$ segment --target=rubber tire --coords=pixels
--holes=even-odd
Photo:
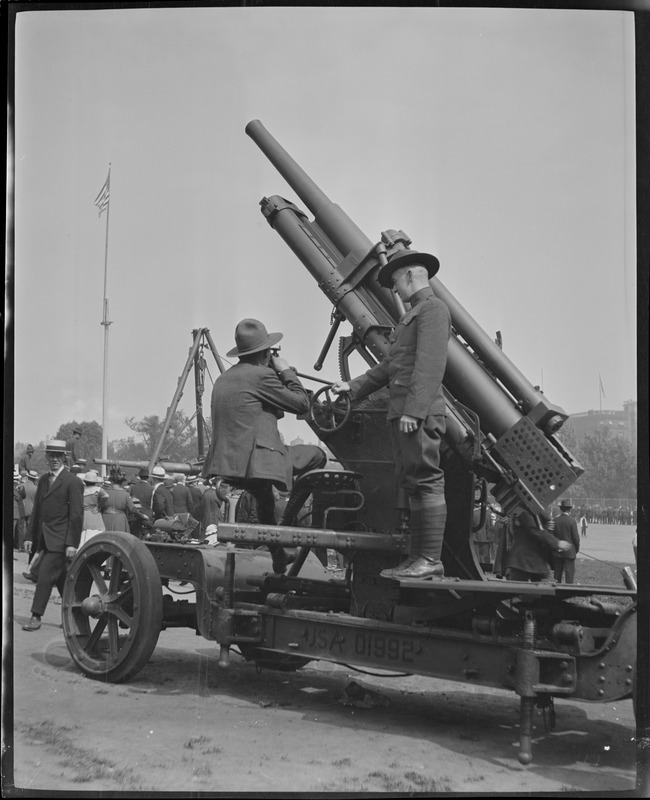
[[[90,678],[115,683],[125,682],[142,669],[153,653],[161,630],[163,615],[163,601],[161,580],[155,559],[145,544],[132,535],[124,532],[105,532],[90,539],[76,554],[68,570],[62,600],[62,624],[67,647],[76,665]],[[82,609],[82,603],[93,595],[102,608],[96,616],[92,616]],[[103,572],[113,563],[108,582],[104,579]],[[119,574],[115,570],[116,559],[119,563]],[[103,647],[102,652],[96,649],[97,643]]]

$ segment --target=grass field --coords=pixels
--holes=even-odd
[[[592,585],[625,586],[621,572],[621,569],[627,566],[631,568],[632,572],[636,580],[636,565],[632,562],[616,564],[605,563],[601,561],[590,558],[578,558],[576,561],[575,582],[584,585]]]

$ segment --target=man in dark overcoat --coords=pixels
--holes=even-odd
[[[383,570],[382,576],[392,578],[440,578],[444,576],[441,554],[446,518],[443,471],[440,466],[440,445],[446,426],[446,408],[442,385],[447,359],[448,343],[451,331],[450,313],[445,304],[435,296],[428,280],[440,269],[436,256],[405,249],[396,252],[379,271],[377,279],[381,285],[394,291],[410,307],[399,321],[390,339],[389,351],[384,359],[361,376],[349,382],[337,382],[331,387],[334,393],[349,392],[352,400],[359,400],[387,385],[389,389],[388,415],[397,484],[407,496],[410,510],[410,556],[395,568]]]
[[[314,445],[285,446],[278,431],[278,421],[288,412],[298,415],[307,412],[310,398],[287,360],[271,353],[271,348],[281,340],[282,333],[268,333],[266,327],[258,320],[248,318],[237,324],[235,332],[236,347],[227,353],[228,357],[238,356],[239,362],[216,378],[211,399],[212,440],[202,471],[204,477],[220,476],[230,484],[250,491],[257,503],[259,523],[276,525],[273,486],[283,491],[291,490],[293,476],[325,466],[326,456],[322,449]],[[284,573],[287,565],[286,553],[279,547],[270,547],[273,557],[273,568],[276,573]]]
[[[39,479],[25,544],[26,551],[31,552],[32,547],[36,547],[41,553],[35,591],[31,611],[31,619],[23,626],[23,630],[34,631],[41,627],[41,621],[54,586],[62,593],[67,571],[66,562],[74,557],[80,541],[83,524],[83,483],[65,467],[66,449],[64,441],[52,440],[46,446],[46,458],[49,469]]]
[[[147,515],[150,520],[153,520],[152,502],[153,486],[149,478],[149,471],[147,467],[143,467],[139,471],[136,482],[132,484],[129,490],[131,497],[140,501],[140,510]]]
[[[569,546],[564,552],[555,555],[553,559],[554,575],[556,581],[560,583],[564,573],[566,584],[573,584],[575,579],[575,569],[576,557],[580,547],[580,538],[576,521],[570,514],[573,505],[569,500],[563,499],[560,504],[560,515],[555,518],[555,535],[559,540],[567,542]]]
[[[512,535],[512,545],[508,551],[506,576],[507,580],[537,582],[551,580],[551,562],[554,555],[567,549],[567,543],[559,540],[554,534],[554,524],[550,514],[536,517],[528,511],[522,510],[512,515],[511,521]]]

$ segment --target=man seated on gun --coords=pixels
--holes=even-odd
[[[277,422],[288,412],[298,415],[307,412],[310,398],[287,360],[271,353],[272,349],[282,338],[283,333],[269,333],[261,321],[249,318],[238,323],[235,332],[236,347],[226,353],[228,357],[238,356],[239,362],[216,378],[211,399],[212,440],[202,472],[204,477],[220,476],[231,485],[248,490],[255,497],[259,524],[276,525],[273,486],[282,491],[291,489],[293,477],[324,466],[327,459],[323,450],[315,445],[283,445]],[[288,564],[286,552],[278,545],[270,545],[274,573],[283,574]]]
[[[349,382],[337,382],[331,387],[334,393],[350,392],[352,400],[360,399],[388,384],[389,390],[388,419],[391,431],[391,440],[398,484],[408,496],[410,511],[410,557],[395,568],[383,570],[380,575],[390,578],[443,578],[444,572],[441,555],[446,517],[443,471],[440,466],[440,444],[446,425],[446,408],[442,387],[451,328],[450,314],[445,304],[434,295],[428,280],[439,270],[439,261],[435,256],[406,249],[395,253],[380,270],[377,279],[382,286],[392,289],[404,302],[409,302],[411,307],[401,318],[391,337],[389,352],[383,360],[364,374]]]

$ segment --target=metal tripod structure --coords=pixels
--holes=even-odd
[[[198,460],[202,461],[206,453],[206,428],[203,410],[204,376],[206,365],[204,354],[206,347],[211,351],[215,359],[219,371],[223,373],[225,368],[208,329],[203,327],[192,331],[193,341],[189,351],[188,357],[178,382],[177,387],[167,412],[166,418],[159,438],[150,457],[148,466],[150,473],[157,462],[163,445],[184,390],[190,371],[194,368],[195,384],[195,396],[198,442]]]

